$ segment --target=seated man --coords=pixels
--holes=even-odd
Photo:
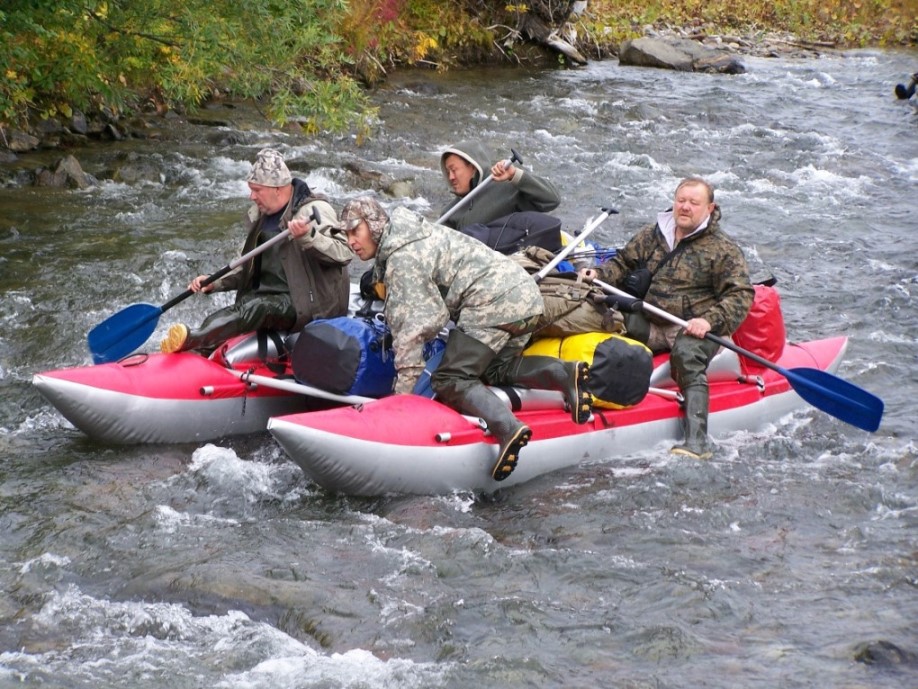
[[[500,482],[515,469],[520,449],[526,445],[533,434],[486,385],[521,385],[564,392],[575,423],[585,423],[591,415],[591,398],[586,388],[589,367],[583,362],[564,362],[553,357],[521,356],[543,309],[542,297],[532,277],[508,257],[459,232],[450,231],[405,208],[397,208],[390,217],[375,199],[364,197],[347,202],[340,216],[351,248],[361,260],[375,259],[374,273],[378,293],[384,294],[386,318],[392,333],[396,373],[395,394],[411,393],[424,369],[423,345],[439,333],[451,318],[457,325],[451,331],[442,359],[430,381],[438,400],[458,411],[481,417],[501,446],[490,475]]]
[[[273,330],[297,330],[313,319],[339,316],[347,314],[350,287],[347,267],[353,256],[342,233],[336,227],[337,218],[333,208],[322,196],[314,195],[305,181],[293,177],[279,152],[266,148],[259,153],[247,180],[253,205],[247,215],[248,233],[242,253],[246,253],[285,229],[290,228],[291,240],[277,244],[212,284],[202,287],[206,275],[197,276],[187,287],[196,292],[237,290],[235,303],[210,314],[197,330],[180,323],[172,325],[161,344],[161,351],[167,353],[195,349],[208,352],[230,337],[263,328]],[[321,223],[316,229],[309,221],[314,205],[318,210]]]
[[[718,343],[704,338],[707,332],[727,337],[743,322],[755,298],[744,256],[738,245],[719,228],[720,209],[714,202],[713,187],[702,179],[693,177],[682,180],[676,190],[672,208],[657,215],[657,223],[645,226],[613,257],[596,268],[581,271],[585,280],[597,278],[618,287],[625,286],[630,275],[643,268],[651,279],[646,291],[646,301],[688,322],[684,330],[668,321],[647,321],[635,313],[625,318],[629,336],[645,342],[653,352],[669,351],[673,376],[684,397],[684,443],[672,447],[672,452],[704,459],[712,456],[707,434],[709,402],[706,369],[718,349]]]
[[[469,204],[449,217],[443,224],[456,229],[478,223],[487,223],[515,212],[534,211],[545,213],[555,209],[560,203],[560,196],[555,187],[547,180],[509,164],[504,167],[504,161],[490,163],[493,158],[480,142],[463,142],[447,148],[441,155],[440,168],[446,181],[456,198],[442,210],[443,215],[457,204],[491,173],[494,181]]]

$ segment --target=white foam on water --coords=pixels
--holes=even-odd
[[[219,518],[209,515],[182,513],[167,505],[157,505],[155,513],[155,521],[161,532],[171,534],[183,531],[192,526],[202,527],[209,527],[215,525],[239,525],[239,520],[224,518]]]
[[[76,427],[71,424],[68,420],[55,411],[50,409],[45,409],[27,417],[21,422],[14,432],[16,434],[31,434],[39,431],[56,430],[76,430]]]
[[[600,104],[580,98],[573,98],[568,97],[552,99],[550,102],[551,107],[569,111],[589,117],[595,117],[600,111]]]
[[[71,559],[66,556],[62,556],[51,553],[44,553],[38,557],[30,559],[21,565],[19,573],[23,575],[38,570],[46,570],[63,568],[71,563]]]
[[[628,151],[619,151],[608,154],[603,165],[604,169],[632,170],[636,168],[658,172],[670,171],[669,165],[656,161],[650,154],[641,154]]]
[[[470,492],[459,492],[448,495],[438,496],[434,497],[436,501],[449,507],[460,513],[469,514],[476,503],[475,495]]]
[[[388,689],[395,686],[401,689],[426,689],[445,685],[452,663],[419,663],[404,659],[381,660],[368,651],[360,649],[355,650],[318,657],[295,656],[267,659],[250,670],[229,675],[215,685],[219,689],[276,689],[280,687],[294,687],[319,686],[334,689],[350,687],[357,689]]]
[[[154,678],[177,674],[183,678],[170,686],[202,686],[271,689],[282,686],[372,687],[433,687],[442,685],[451,666],[447,663],[422,663],[396,658],[384,661],[359,648],[342,653],[322,654],[268,624],[256,622],[238,610],[219,615],[196,616],[182,606],[170,603],[115,602],[86,595],[73,585],[62,591],[51,593],[31,622],[57,641],[48,652],[0,652],[0,676],[26,683],[66,675],[71,682],[88,686],[131,686],[132,682],[146,686]]]
[[[774,169],[768,170],[768,174],[772,179],[785,182],[787,187],[791,188],[797,193],[818,193],[822,195],[822,201],[836,205],[840,205],[854,199],[860,199],[863,195],[867,186],[873,183],[869,178],[864,176],[850,177],[809,164],[802,167],[789,171]]]
[[[339,196],[346,191],[344,187],[327,174],[327,169],[324,168],[312,169],[306,176],[305,180],[313,193],[318,193],[333,197]]]
[[[252,504],[267,500],[283,501],[288,487],[286,466],[242,459],[231,449],[211,444],[207,444],[194,451],[188,471],[192,476],[204,482],[219,495],[231,495],[242,499],[245,503]]]
[[[878,343],[914,345],[918,342],[918,338],[912,337],[908,337],[903,333],[897,334],[887,332],[883,330],[870,332],[867,336],[870,341]]]

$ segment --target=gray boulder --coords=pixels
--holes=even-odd
[[[69,155],[59,161],[54,171],[43,169],[37,172],[35,186],[85,189],[96,184],[96,179],[84,172],[76,157]]]
[[[651,67],[669,69],[680,71],[692,71],[734,74],[745,73],[745,67],[735,56],[707,48],[690,39],[643,37],[623,42],[619,52],[619,63],[625,65]]]

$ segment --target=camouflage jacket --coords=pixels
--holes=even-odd
[[[449,218],[444,224],[455,229],[478,223],[487,223],[515,212],[526,211],[549,212],[560,204],[560,194],[548,180],[517,168],[516,174],[511,180],[503,182],[492,182],[467,205]],[[463,158],[477,169],[474,183],[479,183],[490,174],[490,169],[498,159],[491,159],[490,154],[480,142],[463,142],[447,149],[441,157],[441,171],[448,182],[445,166],[446,155],[454,154]],[[461,201],[463,197],[457,197],[443,208],[441,215]]]
[[[282,230],[293,217],[310,218],[313,206],[317,207],[322,222],[314,236],[308,235],[283,244],[279,255],[297,314],[296,331],[312,319],[345,315],[348,309],[350,282],[347,267],[354,256],[347,244],[345,236],[336,228],[337,216],[331,205],[322,197],[313,195],[307,184],[294,177],[292,199],[281,220]],[[237,301],[253,289],[254,260],[246,263],[213,284],[217,291],[237,290]],[[261,231],[261,213],[253,203],[247,214],[248,233],[242,252],[247,253],[256,247]]]
[[[754,295],[745,258],[739,246],[719,228],[720,210],[716,207],[705,229],[682,240],[686,245],[658,270],[662,260],[671,252],[658,224],[644,226],[612,259],[599,266],[600,279],[616,286],[632,271],[643,266],[655,274],[644,301],[685,320],[700,317],[708,320],[714,334],[725,336],[735,331],[745,318],[751,306]]]
[[[526,271],[508,257],[494,251],[479,241],[432,223],[408,209],[398,208],[391,213],[390,222],[380,238],[374,270],[376,280],[386,285],[386,318],[392,331],[397,377],[395,393],[411,392],[424,367],[423,345],[437,335],[452,318],[462,330],[500,326],[541,314],[543,303],[538,287]]]

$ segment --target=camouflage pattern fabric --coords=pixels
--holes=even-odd
[[[748,313],[754,297],[746,262],[740,247],[719,228],[720,209],[716,206],[706,229],[682,240],[688,245],[655,273],[645,300],[663,310],[684,320],[700,317],[708,320],[715,335],[727,336],[738,328]],[[598,268],[600,280],[617,286],[629,272],[643,266],[654,272],[670,249],[659,227],[655,224],[644,227],[612,258]],[[663,321],[650,317],[653,322],[668,325],[668,321]]]
[[[423,344],[436,336],[451,318],[463,332],[472,333],[485,329],[497,329],[488,345],[508,342],[507,332],[518,330],[519,322],[542,314],[543,302],[537,285],[523,269],[508,257],[494,251],[479,241],[430,222],[408,209],[398,208],[391,213],[389,225],[382,235],[376,258],[375,277],[386,285],[386,316],[392,332],[397,376],[395,393],[410,393],[424,368]]]
[[[388,224],[388,217],[380,203],[371,197],[361,197],[349,201],[342,210],[340,227],[345,230],[350,230],[356,228],[360,221],[365,221],[372,237],[375,242],[379,243],[383,232]]]
[[[594,297],[604,297],[602,290],[581,280],[577,274],[551,271],[537,283],[544,301],[544,310],[533,334],[533,338],[560,337],[591,332],[625,333],[624,316],[618,311],[595,301]],[[552,260],[554,254],[544,248],[533,246],[510,256],[529,273],[534,275]]]
[[[267,148],[262,150],[258,153],[252,169],[246,179],[247,182],[270,187],[282,187],[292,183],[292,176],[281,154],[276,150]]]

